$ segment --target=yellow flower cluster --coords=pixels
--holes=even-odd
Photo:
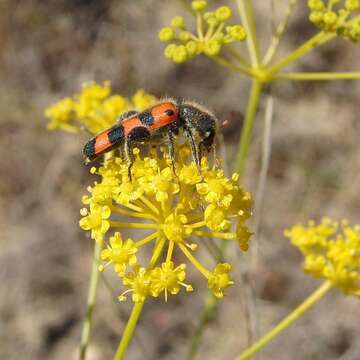
[[[108,80],[102,85],[93,82],[84,84],[81,92],[72,97],[68,97],[59,101],[45,110],[45,115],[50,121],[47,126],[49,130],[60,129],[71,132],[78,132],[85,129],[93,134],[96,134],[114,124],[117,117],[122,113],[128,110],[143,110],[156,102],[156,98],[141,89],[136,92],[130,100],[119,95],[111,95],[111,86]]]
[[[309,18],[312,22],[324,31],[336,33],[339,36],[352,41],[360,41],[360,20],[352,22],[351,17],[356,11],[360,10],[360,0],[308,0],[308,6],[311,12]]]
[[[237,185],[238,176],[234,174],[231,180],[224,176],[223,170],[210,166],[206,158],[201,159],[201,177],[195,165],[191,160],[191,151],[187,145],[178,149],[178,158],[175,176],[170,159],[163,148],[160,156],[153,149],[148,157],[141,157],[138,149],[133,149],[136,159],[132,168],[132,180],[128,180],[128,163],[119,157],[109,157],[99,169],[92,168],[91,172],[101,176],[101,180],[88,188],[89,195],[84,196],[82,202],[89,206],[80,210],[83,217],[80,221],[80,227],[90,232],[92,238],[106,245],[100,256],[105,263],[98,268],[102,271],[111,264],[127,290],[118,299],[125,300],[125,294],[131,293],[134,302],[142,302],[147,296],[158,297],[163,293],[166,301],[169,294],[177,294],[182,287],[187,291],[192,291],[193,287],[185,282],[186,272],[186,263],[175,265],[174,252],[179,251],[195,266],[206,279],[209,287],[217,298],[223,298],[225,289],[233,283],[229,274],[231,267],[228,263],[217,264],[213,271],[208,270],[194,255],[197,248],[207,238],[216,238],[236,241],[242,250],[247,250],[250,233],[244,223],[251,215],[251,196]],[[152,244],[152,255],[147,266],[140,265],[139,258],[143,260],[145,251],[140,255],[140,248]],[[143,232],[140,240],[128,239],[123,241],[124,229],[137,229],[138,234]],[[125,222],[124,217],[130,219]]]
[[[316,277],[322,277],[332,282],[334,286],[338,287],[346,294],[350,294],[360,296],[360,226],[350,227],[346,220],[342,221],[341,224],[325,217],[317,226],[314,221],[310,221],[307,226],[297,225],[290,229],[285,231],[285,236],[289,238],[294,246],[298,247],[305,257],[304,264],[304,271]]]
[[[185,21],[182,16],[177,16],[172,19],[170,26],[165,27],[160,30],[159,35],[160,40],[164,42],[171,42],[166,48],[164,52],[165,57],[172,60],[177,63],[182,63],[204,52],[207,56],[215,56],[219,54],[224,45],[237,41],[244,41],[246,38],[246,33],[244,27],[240,25],[230,25],[226,26],[227,21],[232,17],[232,10],[227,6],[222,6],[211,12],[205,12],[208,4],[206,0],[194,0],[192,5],[196,18],[196,34],[194,34],[186,28]]]

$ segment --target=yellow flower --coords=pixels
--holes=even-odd
[[[161,202],[166,201],[169,195],[179,193],[179,186],[176,182],[176,180],[174,177],[173,170],[167,167],[157,174],[158,175],[153,176],[150,182],[145,183],[144,188],[147,195],[154,195],[157,202]]]
[[[184,283],[186,275],[185,270],[187,265],[181,264],[175,268],[173,261],[169,261],[162,263],[161,267],[154,268],[151,272],[151,290],[152,296],[157,297],[164,291],[165,297],[166,302],[168,297],[168,292],[173,295],[178,294],[181,286],[185,287],[186,291],[188,292],[193,290],[192,286]]]
[[[73,116],[74,108],[74,101],[70,98],[64,98],[64,99],[53,105],[49,107],[45,110],[45,116],[51,119],[47,126],[48,130],[53,130],[57,128],[63,129],[65,131],[76,132],[80,130],[75,126],[70,124]]]
[[[250,232],[247,227],[242,225],[241,221],[239,221],[236,226],[236,239],[238,240],[240,249],[243,251],[247,251],[249,247],[249,243],[250,237],[254,234]]]
[[[164,42],[167,42],[175,38],[175,34],[174,30],[170,27],[165,27],[161,29],[159,33],[159,39]]]
[[[186,47],[183,45],[178,45],[174,50],[172,57],[172,60],[177,63],[182,63],[186,61],[189,57],[189,54]]]
[[[128,166],[126,160],[113,156],[106,160],[103,165],[90,171],[101,179],[89,188],[89,194],[82,200],[90,206],[90,211],[82,210],[84,217],[79,223],[84,230],[92,230],[99,233],[99,237],[110,236],[109,242],[105,237],[106,248],[101,254],[106,266],[110,264],[123,280],[123,285],[128,289],[119,297],[123,300],[126,293],[131,292],[134,301],[141,302],[148,296],[157,297],[164,291],[167,300],[167,293],[176,294],[183,285],[188,292],[192,288],[184,283],[185,273],[185,264],[175,265],[173,258],[174,252],[179,252],[202,274],[217,297],[221,298],[227,286],[232,283],[229,277],[230,265],[218,265],[213,273],[196,258],[196,249],[203,245],[202,238],[217,238],[227,241],[236,241],[242,250],[247,250],[250,234],[244,222],[251,214],[251,196],[237,185],[238,177],[235,173],[231,179],[225,177],[223,171],[210,166],[206,159],[201,160],[201,177],[192,160],[191,151],[187,145],[176,150],[178,157],[175,165],[178,176],[174,174],[172,164],[165,150],[159,155],[151,150],[149,156],[141,157],[138,149],[133,149],[136,159],[132,167],[132,181],[128,179],[127,172]],[[137,229],[136,235],[141,238],[137,241],[131,237],[126,242],[122,241],[121,234],[124,238],[126,229]],[[154,247],[148,267],[143,265],[147,255],[141,250],[149,245]],[[162,257],[167,258],[160,267],[156,262]],[[106,209],[106,217],[101,217],[101,209]]]
[[[227,219],[228,215],[228,214],[227,210],[218,207],[212,204],[210,204],[206,209],[204,215],[206,224],[209,228],[210,229],[214,231],[224,231],[228,230],[232,223],[231,221]]]
[[[90,204],[91,201],[97,204],[110,206],[112,202],[112,198],[116,193],[117,186],[119,185],[119,180],[114,177],[106,177],[104,181],[101,184],[95,183],[93,187],[88,187],[88,190],[91,194],[91,196],[85,195],[82,199],[83,204]]]
[[[79,221],[80,227],[84,230],[91,230],[91,237],[99,242],[103,241],[103,237],[110,227],[110,224],[108,220],[111,214],[111,209],[107,206],[101,206],[95,203],[91,202],[90,205],[90,212],[85,208],[81,210],[81,215],[85,216]]]
[[[183,16],[175,16],[171,21],[171,26],[177,28],[183,29],[185,26],[185,20]]]
[[[183,17],[177,16],[172,19],[170,26],[166,26],[161,29],[159,33],[160,40],[164,42],[172,42],[164,50],[165,57],[177,63],[182,63],[202,53],[210,57],[216,57],[222,52],[223,45],[238,41],[244,41],[246,38],[246,32],[244,27],[238,24],[225,26],[232,16],[232,11],[230,7],[226,6],[221,6],[214,11],[210,12],[203,12],[208,5],[207,1],[201,0],[195,0],[191,5],[193,9],[197,24],[195,33],[187,29]]]
[[[157,102],[157,98],[154,96],[145,92],[143,89],[139,89],[133,96],[131,100],[132,104],[132,107],[136,110],[141,111],[145,109],[150,107],[152,105]]]
[[[138,199],[143,195],[144,191],[143,187],[141,187],[138,181],[129,181],[126,177],[126,181],[123,177],[124,181],[116,188],[116,192],[117,194],[114,199],[120,204],[125,206]]]
[[[126,293],[132,293],[132,298],[133,302],[138,303],[144,302],[145,298],[150,295],[151,287],[151,283],[150,272],[143,267],[139,267],[133,272],[127,274],[123,279],[123,284],[129,289],[119,296],[119,301],[126,301]]]
[[[222,22],[226,21],[230,19],[232,15],[232,11],[230,7],[226,6],[222,6],[215,10],[215,15],[217,19],[217,20]]]
[[[217,265],[214,270],[211,274],[208,279],[208,287],[212,290],[215,297],[221,299],[224,297],[224,290],[228,287],[234,283],[232,282],[230,278],[228,273],[229,273],[231,269],[231,265],[227,263],[223,263]]]
[[[310,221],[307,226],[297,225],[285,231],[285,236],[289,238],[293,245],[299,248],[305,257],[304,264],[304,271],[309,274],[317,278],[322,277],[332,282],[334,286],[338,287],[346,294],[351,294],[360,296],[360,226],[350,227],[347,221],[343,221],[339,224],[331,219],[325,218],[317,225],[314,221]]]
[[[191,164],[183,166],[180,171],[179,178],[180,181],[185,184],[190,185],[198,184],[201,180],[201,177],[194,162],[191,163]]]
[[[204,181],[196,185],[197,190],[200,195],[204,196],[205,201],[212,203],[220,207],[228,208],[233,200],[233,196],[231,192],[234,188],[234,184],[228,179],[224,177],[224,172],[221,170],[215,170],[208,172],[207,176],[204,176]]]
[[[201,11],[205,9],[206,8],[208,4],[206,0],[193,0],[191,5],[193,9],[193,10],[197,11]]]
[[[115,234],[109,239],[110,245],[107,246],[107,248],[102,250],[101,255],[101,259],[108,264],[113,263],[115,271],[119,276],[124,276],[126,269],[127,262],[131,266],[136,266],[137,262],[136,254],[138,250],[135,246],[135,244],[130,238],[125,242],[123,241],[120,233],[115,231]],[[100,270],[104,269],[101,266]]]
[[[356,11],[360,9],[360,0],[327,0],[325,5],[325,0],[308,0],[308,6],[310,10],[309,20],[312,22],[322,30],[326,32],[331,32],[336,34],[336,35],[352,41],[360,41],[360,21],[356,22],[352,21],[352,17]]]
[[[192,232],[192,228],[184,226],[189,222],[187,218],[184,214],[180,214],[180,215],[172,213],[165,220],[163,227],[163,231],[167,239],[176,243],[180,243],[185,242],[185,239],[190,236]]]

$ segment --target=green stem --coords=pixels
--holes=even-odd
[[[100,257],[100,253],[102,249],[102,243],[98,242],[95,242],[92,263],[92,267],[89,287],[87,300],[86,315],[83,324],[81,336],[80,350],[78,360],[85,360],[87,350],[91,335],[92,319],[96,301],[96,295],[98,287],[100,273],[98,270],[99,261]]]
[[[281,39],[288,25],[290,18],[294,11],[298,3],[298,0],[289,0],[287,9],[284,18],[276,28],[275,33],[272,38],[271,41],[270,45],[264,57],[263,61],[263,65],[265,66],[269,64],[273,58],[279,45]]]
[[[197,35],[200,41],[203,41],[204,39],[203,29],[202,22],[202,17],[200,13],[196,13],[196,23]]]
[[[139,318],[143,308],[145,301],[140,303],[135,303],[132,311],[127,323],[119,344],[115,355],[114,360],[122,360],[124,357],[129,344],[132,338]],[[162,253],[166,240],[163,236],[159,235],[158,241],[155,247],[151,258],[149,264],[148,269],[153,268],[156,264]]]
[[[256,115],[258,107],[260,96],[264,84],[256,79],[252,79],[252,86],[245,117],[243,128],[241,133],[241,137],[236,162],[235,171],[239,173],[241,177],[244,172],[248,150],[250,143],[253,125],[254,119]]]
[[[232,63],[226,59],[220,56],[212,56],[211,59],[212,59],[217,63],[222,66],[234,71],[239,72],[245,74],[249,76],[256,76],[256,72],[252,70],[254,69],[243,67],[245,66],[237,65],[236,65]]]
[[[115,355],[114,360],[122,360],[124,357],[128,346],[133,336],[134,331],[141,313],[144,305],[144,302],[138,302],[140,303],[135,303],[135,304],[132,311],[121,339],[119,346]]]
[[[212,318],[217,306],[218,302],[211,291],[208,291],[206,298],[205,303],[200,315],[198,324],[196,328],[195,333],[188,355],[188,360],[191,360],[195,359],[198,350],[206,327],[211,318]],[[220,246],[218,250],[219,254],[218,255],[217,261],[223,262],[224,256],[225,251],[229,243],[223,241]]]
[[[303,72],[291,72],[287,73],[284,73],[276,75],[271,78],[274,80],[291,80],[310,81],[314,80],[315,81],[320,80],[318,81],[325,80],[343,80],[360,79],[360,72],[316,72],[303,73]]]
[[[259,68],[260,64],[260,58],[257,38],[256,33],[256,29],[255,27],[253,14],[252,5],[250,0],[236,0],[237,5],[242,21],[247,32],[247,37],[246,39],[248,47],[251,63],[255,69]]]
[[[320,32],[312,37],[299,47],[281,60],[279,62],[269,69],[269,74],[274,74],[286,66],[292,63],[312,50],[317,47],[321,45],[335,37],[335,34],[331,33]]]
[[[302,45],[295,50],[284,58],[278,63],[269,69],[269,73],[270,75],[274,74],[284,67],[292,63],[312,50],[317,47],[337,37],[337,34],[332,32],[333,33],[327,32],[322,31],[317,34],[308,40]],[[350,25],[357,23],[360,19],[360,14],[351,19],[348,23]]]
[[[316,290],[299,306],[295,309],[284,319],[277,325],[273,328],[265,335],[251,346],[234,359],[237,360],[242,360],[249,359],[253,355],[264,347],[277,336],[290,326],[293,322],[303,315],[305,311],[306,311],[323,297],[332,287],[332,283],[330,281],[326,281]]]

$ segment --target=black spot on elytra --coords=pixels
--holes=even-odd
[[[150,137],[150,133],[148,129],[144,127],[136,127],[130,131],[127,137],[131,140],[134,141],[142,141],[147,139]]]
[[[118,117],[117,122],[120,122],[137,114],[138,112],[134,110],[129,110],[131,111],[128,111],[122,114]]]
[[[138,116],[142,124],[149,126],[153,124],[154,122],[154,118],[150,112],[149,111],[145,111],[141,113]]]
[[[173,116],[174,115],[174,111],[170,109],[169,109],[165,111],[165,114],[168,116]]]
[[[112,144],[118,143],[119,141],[123,139],[124,134],[123,127],[124,126],[121,125],[113,127],[113,129],[109,131],[108,136],[109,140],[111,143]]]
[[[85,157],[91,160],[92,159],[95,157],[95,148],[96,138],[94,138],[92,139],[86,143],[85,147],[84,145],[83,153]]]

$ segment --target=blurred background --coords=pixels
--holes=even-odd
[[[43,111],[46,106],[78,91],[84,81],[111,81],[115,92],[130,97],[139,87],[160,97],[166,95],[195,99],[213,109],[220,119],[229,119],[229,125],[223,130],[229,166],[233,163],[249,91],[249,80],[219,67],[206,57],[200,56],[182,65],[176,65],[163,57],[163,44],[158,41],[158,30],[169,23],[174,14],[187,14],[178,1],[142,0],[47,0],[0,0],[0,9],[0,285],[0,359],[76,359],[85,307],[93,244],[78,227],[81,195],[94,180],[82,162],[81,149],[88,136],[47,131]],[[233,273],[237,282],[228,292],[206,330],[198,359],[232,359],[246,344],[246,318],[243,305],[244,293],[239,277],[240,267],[254,281],[260,334],[274,325],[318,286],[319,282],[304,275],[301,268],[302,255],[282,236],[284,227],[324,215],[359,222],[360,208],[359,174],[360,166],[359,137],[360,81],[314,82],[298,82],[282,81],[272,85],[275,106],[272,131],[272,153],[261,221],[258,266],[250,272],[246,268],[247,259],[233,246],[228,254],[228,260],[235,264]],[[354,360],[360,358],[360,312],[359,301],[334,290],[262,353],[262,359],[341,359]],[[194,272],[190,279],[196,290],[193,294],[173,297],[168,303],[150,300],[147,304],[128,354],[128,359],[185,359],[206,292],[206,283]],[[89,360],[112,358],[132,303],[118,304],[109,289],[100,283],[92,340],[88,355]],[[335,40],[300,60],[295,67],[297,71],[357,71],[360,64],[360,46],[341,40]],[[256,124],[244,183],[248,190],[255,192],[260,172],[265,96],[263,96]],[[307,6],[301,1],[280,48],[280,55],[287,53],[317,31],[307,19]],[[268,44],[271,26],[270,1],[254,1],[259,37],[263,44]],[[280,18],[287,4],[285,0],[276,2],[276,19]],[[121,289],[117,280],[109,277],[116,295]]]

